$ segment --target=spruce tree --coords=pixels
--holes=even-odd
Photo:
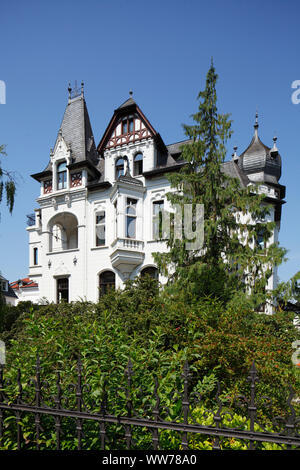
[[[226,302],[237,293],[245,292],[256,306],[264,302],[267,294],[265,289],[274,267],[282,262],[286,251],[275,244],[270,244],[263,249],[258,242],[262,234],[265,242],[269,240],[275,227],[275,223],[265,221],[269,208],[264,202],[265,195],[258,192],[258,186],[242,187],[239,180],[225,175],[222,165],[226,157],[226,144],[232,135],[230,115],[218,113],[217,104],[216,82],[218,77],[212,62],[206,77],[206,87],[198,96],[199,104],[197,112],[192,115],[193,124],[183,126],[188,143],[182,146],[182,158],[186,163],[179,171],[168,175],[172,190],[166,195],[173,207],[178,206],[184,211],[184,204],[191,204],[194,211],[197,204],[204,204],[204,241],[202,249],[187,250],[187,239],[183,236],[181,240],[175,238],[174,225],[167,243],[169,251],[165,253],[155,253],[154,257],[161,273],[168,276],[169,280],[193,299],[205,296],[216,297]]]

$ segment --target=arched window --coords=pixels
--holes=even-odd
[[[126,237],[135,239],[136,237],[136,208],[137,200],[129,198],[127,198],[126,215]]]
[[[115,290],[115,273],[111,271],[103,271],[99,276],[99,296],[101,296],[107,293],[111,290]]]
[[[124,175],[124,159],[122,158],[118,158],[115,165],[116,171],[116,178],[117,180],[120,176]]]
[[[39,248],[35,247],[33,249],[33,263],[35,266],[38,265],[38,249]]]
[[[141,272],[141,276],[145,276],[147,275],[153,278],[153,279],[158,280],[158,269],[156,267],[151,266],[144,268]]]
[[[141,175],[143,172],[143,154],[141,153],[137,153],[134,158],[134,168],[133,175],[136,176]]]
[[[57,188],[58,190],[63,189],[65,189],[67,185],[67,170],[66,166],[67,164],[64,160],[64,162],[59,163],[57,167]]]

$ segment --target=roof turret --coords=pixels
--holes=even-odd
[[[238,158],[238,165],[248,177],[251,181],[260,182],[273,183],[277,184],[281,175],[281,159],[276,144],[277,137],[273,138],[274,144],[272,149],[264,144],[260,139],[258,135],[258,130],[259,126],[258,121],[258,114],[256,113],[254,128],[254,135],[248,147]]]

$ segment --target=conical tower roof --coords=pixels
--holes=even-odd
[[[238,158],[238,164],[241,169],[248,176],[250,180],[260,182],[278,183],[281,175],[281,159],[276,144],[276,138],[273,139],[274,143],[273,148],[266,146],[261,140],[258,135],[258,116],[256,112],[256,118],[254,126],[254,135],[248,147]]]

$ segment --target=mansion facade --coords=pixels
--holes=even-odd
[[[41,185],[33,222],[26,228],[29,234],[29,278],[38,288],[38,298],[52,302],[84,300],[97,301],[100,295],[109,288],[122,288],[125,281],[147,273],[158,278],[152,252],[164,252],[167,248],[166,242],[158,240],[157,214],[163,209],[170,210],[166,195],[171,189],[166,173],[177,171],[186,163],[181,159],[181,147],[186,141],[166,145],[132,97],[115,110],[100,142],[96,146],[88,113],[82,84],[81,90],[74,92],[69,87],[69,98],[55,144],[50,153],[50,159],[44,170],[31,176]],[[277,240],[280,227],[281,209],[285,195],[285,187],[279,184],[281,173],[281,159],[274,140],[272,148],[265,146],[258,137],[258,122],[254,126],[254,135],[248,147],[239,157],[235,151],[231,160],[223,163],[224,173],[239,179],[241,185],[246,186],[254,182],[259,182],[273,208],[269,217],[276,222],[273,241]],[[275,272],[270,283],[276,283]]]

